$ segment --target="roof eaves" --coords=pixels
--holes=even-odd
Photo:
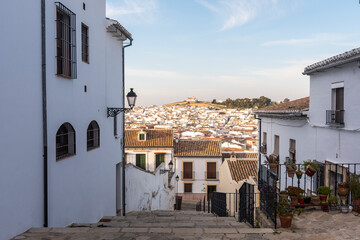
[[[123,41],[127,39],[131,40],[132,41],[133,39],[131,33],[126,30],[119,22],[113,19],[107,18],[108,22],[109,23],[107,27],[107,31],[112,33],[121,40]]]

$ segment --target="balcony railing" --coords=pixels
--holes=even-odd
[[[339,127],[344,126],[344,110],[326,110],[326,124],[328,125],[337,126]]]
[[[216,172],[214,171],[209,172],[205,171],[205,179],[208,180],[219,180],[219,173],[217,170]]]
[[[194,180],[195,178],[195,172],[193,171],[183,171],[181,172],[182,180]]]
[[[267,145],[266,144],[261,146],[260,147],[260,153],[265,154],[267,154]]]

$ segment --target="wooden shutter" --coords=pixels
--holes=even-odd
[[[165,161],[165,154],[156,154],[156,168],[162,163]]]
[[[275,135],[275,139],[274,150],[274,155],[277,155],[278,157],[279,153],[279,136]]]
[[[186,179],[192,179],[192,162],[183,162],[183,178]]]
[[[141,168],[145,170],[146,170],[146,158],[145,154],[137,154],[136,157],[136,166]]]
[[[216,179],[216,162],[208,162],[207,165],[207,179]]]
[[[187,193],[192,193],[192,183],[184,183],[184,192]]]
[[[263,144],[261,145],[267,145],[267,133],[265,132],[263,132],[263,142],[262,140]]]

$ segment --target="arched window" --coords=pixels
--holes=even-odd
[[[89,125],[87,131],[87,149],[88,151],[92,149],[96,148],[100,146],[100,131],[98,123],[96,121],[92,121]]]
[[[74,129],[70,123],[65,123],[60,126],[60,127],[57,132],[56,137],[56,160],[59,160],[66,157],[77,154],[76,153],[76,152],[75,130]]]

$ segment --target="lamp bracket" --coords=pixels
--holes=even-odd
[[[114,117],[120,113],[122,112],[126,112],[132,109],[130,108],[113,108],[107,107],[107,117]]]

